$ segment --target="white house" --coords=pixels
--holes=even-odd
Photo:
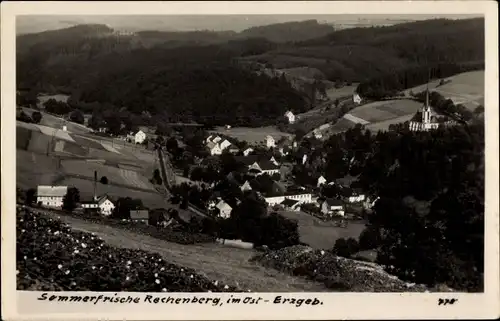
[[[272,136],[268,135],[266,138],[266,145],[268,148],[272,148],[275,147],[275,140]]]
[[[207,145],[207,146],[209,150],[211,155],[221,155],[222,153],[222,151],[219,144],[213,142],[209,142]]]
[[[81,202],[81,208],[84,209],[94,209],[98,210],[100,214],[107,216],[111,215],[115,207],[114,203],[109,199],[107,195],[104,195],[100,197],[91,201],[89,201]]]
[[[98,205],[100,209],[100,213],[103,215],[107,216],[111,215],[115,207],[114,203],[109,199],[107,195],[102,195],[97,201]]]
[[[244,156],[248,156],[250,153],[254,151],[252,148],[248,148],[244,150],[243,153]]]
[[[279,161],[278,163],[274,156],[271,156],[270,161],[271,162],[277,166],[279,166]]]
[[[353,102],[356,104],[360,104],[362,101],[362,99],[358,93],[354,93],[353,96]]]
[[[289,123],[292,124],[295,122],[295,116],[291,111],[287,111],[284,116],[287,118]]]
[[[37,188],[37,203],[41,203],[42,206],[48,207],[61,208],[63,204],[63,197],[67,194],[68,186],[47,186],[39,185]]]
[[[271,176],[274,174],[279,173],[280,168],[279,167],[279,166],[274,163],[270,160],[261,160],[257,162],[255,162],[249,166],[249,169],[253,169],[260,170],[263,174],[267,174]]]
[[[219,144],[220,148],[222,151],[229,147],[230,145],[231,147],[231,143],[226,139],[227,140],[221,141],[223,142]]]
[[[269,206],[273,206],[279,204],[281,204],[285,199],[289,199],[293,200],[298,201],[298,204],[311,203],[312,203],[312,194],[308,193],[299,193],[301,194],[285,195],[279,196],[265,197],[265,200],[268,205]]]
[[[344,209],[342,200],[332,199],[331,198],[324,201],[321,206],[321,212],[326,215],[330,215],[334,214],[342,216],[344,216]]]
[[[221,141],[223,139],[219,136],[215,136],[211,141],[214,143],[217,143]]]
[[[252,188],[249,182],[247,181],[245,181],[245,182],[240,188],[241,191],[243,192],[252,190]]]
[[[327,180],[323,177],[325,176],[320,176],[317,181],[317,187],[319,187],[327,182]]]
[[[220,200],[215,207],[219,209],[219,216],[223,218],[229,218],[231,214],[232,209],[230,205],[225,202],[224,200]]]
[[[141,144],[145,141],[146,137],[146,134],[141,130],[139,130],[134,136],[134,142],[137,144]]]
[[[365,196],[366,195],[362,194],[353,193],[353,194],[345,198],[345,201],[351,203],[357,203],[365,201]]]

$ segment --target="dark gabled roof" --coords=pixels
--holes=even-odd
[[[286,198],[285,199],[284,201],[279,204],[281,204],[285,206],[291,207],[298,203],[298,201],[296,200],[294,200]]]
[[[291,195],[306,194],[310,192],[307,189],[299,187],[300,186],[291,186],[287,188],[286,194],[289,195]]]
[[[327,198],[329,199],[326,199],[326,202],[328,206],[339,206],[343,205],[343,202],[340,200],[331,198]]]
[[[261,159],[263,160],[259,160],[258,163],[259,167],[263,170],[272,170],[279,169],[279,166],[275,165],[274,163],[267,159]]]
[[[259,156],[257,155],[250,155],[246,156],[235,156],[234,158],[237,162],[242,163],[248,166],[252,165],[253,163],[258,161],[259,160]]]

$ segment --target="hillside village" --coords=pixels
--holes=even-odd
[[[484,75],[484,63],[476,59],[482,50],[469,51],[448,64],[413,65],[385,75],[373,70],[373,77],[354,77],[341,67],[336,73],[325,67],[325,77],[297,77],[298,69],[274,66],[273,54],[322,44],[358,32],[367,38],[395,27],[383,27],[375,30],[344,30],[314,39],[267,51],[271,44],[257,40],[236,48],[248,46],[251,54],[235,52],[234,43],[220,45],[223,58],[217,56],[219,44],[195,50],[190,47],[165,48],[165,58],[149,48],[129,55],[148,67],[133,69],[121,84],[114,83],[113,64],[98,82],[91,83],[82,75],[82,87],[68,95],[50,93],[36,85],[21,72],[22,86],[33,88],[17,92],[17,187],[18,219],[31,215],[47,226],[43,215],[60,215],[60,219],[85,231],[94,229],[115,243],[132,244],[123,235],[144,235],[161,243],[157,247],[199,252],[203,260],[231,261],[232,267],[220,272],[213,267],[172,254],[171,260],[209,275],[224,275],[224,282],[253,284],[248,278],[258,278],[237,264],[256,262],[262,267],[276,270],[280,277],[300,278],[300,287],[337,291],[386,291],[442,289],[481,291],[484,230],[484,99],[476,93],[485,89],[472,84]],[[182,57],[183,63],[163,71],[150,67],[168,57]],[[459,28],[476,31],[477,20],[456,23]],[[361,273],[367,269],[387,276],[380,286],[378,279]],[[54,77],[51,88],[65,89]],[[200,277],[200,290],[211,288]],[[127,37],[133,34],[113,32],[114,37]],[[436,41],[436,50],[450,50]],[[107,80],[111,87],[107,92],[101,84]],[[22,234],[24,245],[32,241]],[[59,68],[55,73],[70,77]],[[470,94],[461,94],[462,88],[468,88]],[[447,32],[455,34],[455,30],[447,25]],[[458,220],[444,214],[454,212]],[[464,231],[459,239],[454,230]],[[366,48],[381,50],[378,44]],[[436,272],[429,273],[427,267],[432,266]],[[39,230],[35,236],[45,238]]]

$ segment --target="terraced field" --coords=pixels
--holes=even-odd
[[[16,142],[17,150],[17,164],[16,173],[18,186],[24,188],[34,188],[38,185],[54,185],[61,184],[77,187],[82,195],[89,197],[93,195],[93,187],[94,171],[98,172],[99,177],[106,176],[109,181],[108,185],[99,184],[100,193],[107,193],[117,198],[127,196],[142,199],[147,206],[165,207],[165,201],[148,180],[157,164],[157,160],[153,151],[146,150],[142,147],[125,144],[117,146],[115,142],[86,134],[82,135],[70,133],[40,125],[17,122]]]

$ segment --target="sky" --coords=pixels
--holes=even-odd
[[[469,15],[343,15],[214,15],[210,16],[204,15],[167,16],[163,15],[133,16],[104,15],[84,16],[65,16],[61,15],[55,16],[21,16],[17,18],[17,34],[23,34],[65,28],[79,24],[94,23],[105,24],[114,29],[131,31],[148,30],[175,31],[210,30],[227,30],[240,31],[253,26],[265,25],[283,22],[309,20],[314,19],[321,23],[350,25],[355,24],[380,24],[402,22],[414,20],[422,20],[436,18],[442,18],[457,19],[474,17]]]

